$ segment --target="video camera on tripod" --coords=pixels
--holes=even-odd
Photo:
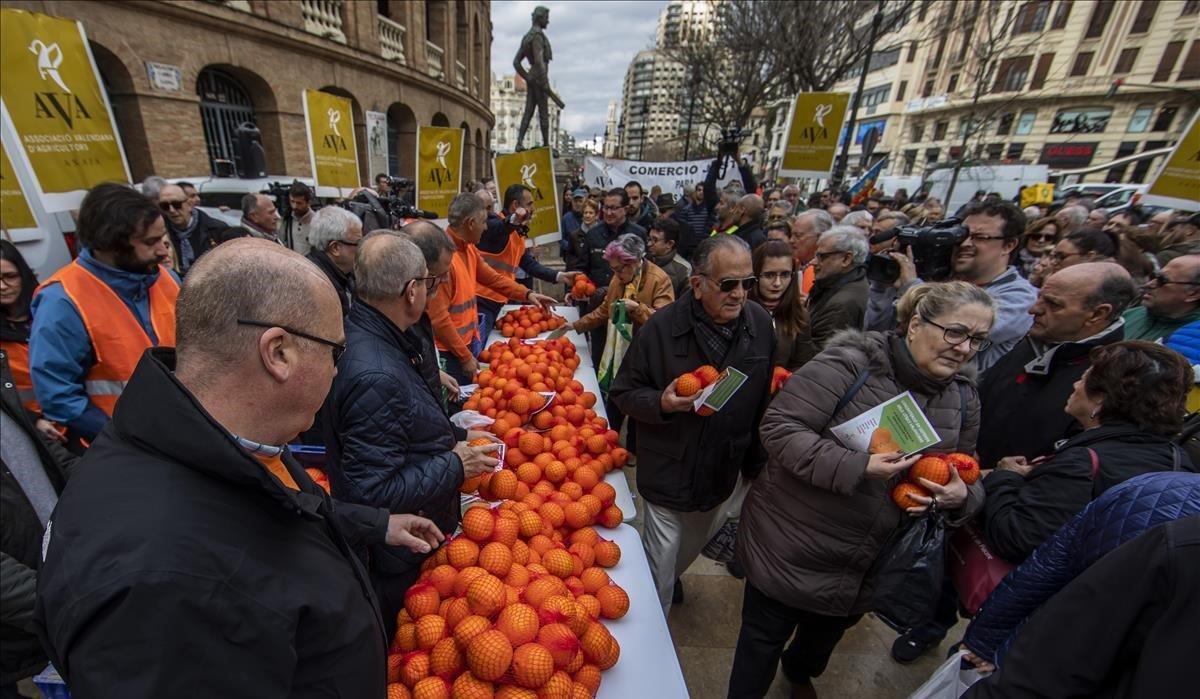
[[[381,197],[371,188],[362,188],[351,198],[338,204],[344,208],[352,212],[362,220],[364,233],[379,229],[397,229],[413,219],[435,219],[439,216],[434,212],[417,209],[402,198],[413,185],[410,179],[402,177],[389,177],[389,192],[385,197]]]

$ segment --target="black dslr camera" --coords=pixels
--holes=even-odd
[[[362,189],[353,197],[338,204],[349,210],[363,220],[363,230],[367,232],[379,229],[398,229],[408,220],[417,218],[434,219],[438,217],[436,213],[416,209],[405,199],[406,191],[412,187],[411,179],[393,176],[390,180],[389,194],[385,197],[380,197],[373,189],[367,188]]]
[[[911,249],[917,276],[926,281],[943,281],[949,279],[953,271],[953,256],[956,249],[969,233],[958,218],[949,218],[924,227],[914,226],[905,226],[871,238],[871,245],[878,245],[894,238],[898,241],[897,247],[900,252]],[[899,264],[884,253],[870,255],[867,264],[867,276],[870,280],[888,284],[895,282],[900,272]]]

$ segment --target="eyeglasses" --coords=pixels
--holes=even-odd
[[[1081,256],[1085,253],[1069,253],[1065,254],[1054,251],[1056,252],[1051,252],[1047,255],[1054,263],[1060,264],[1067,259],[1076,256]]]
[[[179,201],[159,201],[158,206],[162,211],[166,212],[173,209],[176,210],[181,210],[186,204],[188,200],[183,200]]]
[[[943,330],[943,340],[951,346],[957,346],[968,340],[970,349],[977,352],[986,350],[992,345],[992,341],[984,338],[971,335],[961,328],[943,326],[922,315],[920,317],[922,321],[932,326]]]
[[[243,319],[239,319],[235,322],[239,325],[267,328],[278,328],[292,335],[332,348],[332,356],[335,366],[346,349],[346,345],[299,331],[285,325],[260,321]]]
[[[835,251],[827,251],[823,252],[819,251],[815,252],[814,256],[819,259],[822,259],[827,256],[834,255],[845,254],[849,254],[850,251],[833,250]]]
[[[1002,240],[1006,236],[999,235],[969,234],[968,237],[973,243],[978,243],[991,240]]]
[[[1045,242],[1052,241],[1056,238],[1056,234],[1031,234],[1027,236],[1027,239],[1041,242]]]
[[[21,282],[21,276],[19,272],[11,272],[9,273],[4,273],[0,274],[0,280],[7,284],[15,284]]]
[[[1160,286],[1164,286],[1173,284],[1178,285],[1200,285],[1200,282],[1178,281],[1173,281],[1169,279],[1161,272],[1157,272],[1149,276],[1148,282],[1152,282]]]
[[[783,271],[774,271],[764,272],[759,276],[763,279],[769,282],[780,280],[785,281],[790,281],[793,276],[793,272],[789,270]]]
[[[423,281],[426,289],[428,292],[432,292],[440,282],[441,277],[437,276],[426,276],[422,277],[415,277],[408,282],[405,286],[406,289],[408,285],[414,282]]]
[[[722,293],[729,293],[733,291],[740,285],[742,289],[748,291],[753,288],[757,281],[757,277],[753,276],[742,278],[736,278],[716,280],[706,275],[700,274],[704,277],[716,284]]]
[[[339,240],[330,241],[330,244],[335,243],[339,243],[346,246],[357,247],[359,244],[359,242],[353,242],[341,239],[337,239]]]

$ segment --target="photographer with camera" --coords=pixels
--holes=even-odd
[[[700,202],[693,201],[686,209],[681,209],[680,218],[689,224],[685,230],[685,236],[680,242],[680,254],[689,261],[693,251],[700,241],[712,234],[711,223],[716,219],[718,206],[721,201],[722,194],[718,189],[717,182],[724,177],[728,166],[727,158],[732,160],[738,169],[745,194],[757,191],[757,182],[750,167],[743,163],[739,163],[737,158],[740,141],[745,135],[738,127],[723,130],[722,139],[719,143],[717,156],[709,166],[702,188],[703,195]],[[704,226],[698,229],[691,223],[699,218],[697,215],[700,210],[705,211]]]
[[[1027,312],[1036,300],[1037,291],[1009,262],[1019,244],[1026,223],[1024,214],[1013,203],[998,201],[986,201],[966,209],[964,220],[950,219],[921,228],[907,226],[896,229],[895,243],[903,252],[897,250],[873,256],[867,265],[870,290],[865,326],[867,330],[887,331],[895,328],[895,302],[908,288],[926,281],[942,281],[949,279],[967,281],[983,288],[996,302],[995,323],[989,336],[993,344],[975,357],[979,370],[984,371],[1015,346],[1029,329],[1033,319]],[[872,238],[874,244],[886,242]]]
[[[534,202],[532,190],[520,183],[506,187],[501,216],[488,215],[486,229],[477,245],[482,262],[507,279],[526,286],[529,277],[556,284],[572,284],[578,272],[559,272],[540,263],[525,245],[529,229],[528,225],[534,214]],[[481,283],[477,288],[477,304],[481,319],[480,334],[485,341],[493,328],[502,306],[508,299],[505,295]],[[517,269],[528,275],[525,279],[517,279]]]

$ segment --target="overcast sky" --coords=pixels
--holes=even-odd
[[[530,26],[530,16],[534,7],[540,4],[550,8],[550,20],[547,34],[551,41],[553,57],[549,70],[551,83],[567,105],[561,116],[561,124],[580,142],[604,133],[608,103],[615,100],[619,104],[626,67],[636,53],[653,45],[658,15],[666,0],[601,1],[575,0],[568,2],[493,0],[491,7],[493,30],[491,69],[498,76],[512,72],[512,60],[523,36]]]

